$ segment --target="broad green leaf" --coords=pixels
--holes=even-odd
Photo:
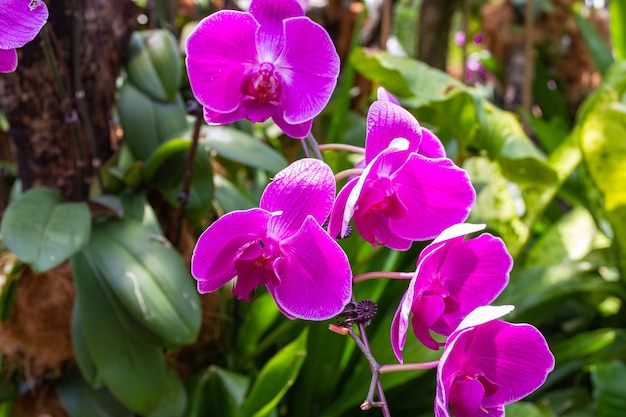
[[[552,417],[554,414],[541,409],[532,403],[523,401],[518,402],[506,405],[506,417]]]
[[[273,174],[278,172],[287,166],[287,162],[283,156],[272,148],[256,139],[252,136],[242,131],[226,126],[203,126],[200,141],[202,145],[214,150],[219,155],[223,157],[243,164],[249,166],[261,169]]]
[[[593,396],[597,403],[597,417],[622,417],[626,408],[626,392],[623,387],[626,386],[626,365],[620,361],[612,361],[614,362],[602,363],[592,366],[591,378],[593,386]]]
[[[124,131],[125,144],[129,147],[135,159],[146,161],[157,148],[168,140],[175,137],[188,128],[185,105],[181,96],[177,94],[172,101],[162,102],[153,100],[138,89],[131,83],[127,81],[122,86],[119,93],[119,105],[120,121]]]
[[[515,115],[497,108],[475,90],[466,86],[447,74],[411,58],[393,56],[385,52],[368,55],[361,49],[355,49],[350,58],[356,69],[366,77],[379,83],[393,93],[403,97],[402,103],[416,114],[420,123],[426,123],[436,127],[448,137],[454,137],[463,148],[476,148],[486,150],[491,158],[499,162],[506,177],[518,183],[550,183],[556,181],[556,176],[542,154],[524,132]]]
[[[248,390],[250,383],[249,377],[215,366],[211,366],[193,376],[187,383],[189,395],[189,405],[183,417],[211,417],[215,416],[226,417],[237,417],[239,409],[243,403],[245,395]]]
[[[589,21],[584,18],[578,13],[572,12],[575,21],[582,35],[588,50],[597,69],[604,75],[614,61],[611,50],[608,44]]]
[[[181,76],[180,55],[176,39],[169,30],[162,29],[137,31],[131,35],[126,66],[128,80],[144,93],[157,101],[168,102],[173,100],[179,88]]]
[[[546,232],[544,232],[531,248],[526,259],[526,265],[550,266],[573,261],[580,260],[588,253],[591,248],[593,240],[597,232],[597,229],[593,218],[587,210],[581,207],[575,207],[564,216],[560,218],[558,222]]]
[[[216,175],[213,177],[215,189],[215,197],[223,212],[227,213],[231,211],[248,209],[256,206],[256,204],[247,196],[242,193],[234,184],[224,177],[220,175]]]
[[[17,200],[10,204],[3,216],[1,227],[2,236],[6,245],[21,261],[30,265],[35,272],[39,273],[59,265],[79,250],[88,242],[91,229],[91,221],[89,209],[86,203],[66,203],[62,196],[52,189],[42,187],[29,190],[21,195]]]
[[[610,1],[608,5],[610,14],[610,23],[609,28],[611,36],[611,40],[616,59],[619,60],[626,60],[626,2],[622,1]]]
[[[96,257],[89,246],[72,258],[73,274],[77,291],[76,302],[79,308],[84,338],[92,359],[104,384],[120,402],[133,411],[144,414],[154,411],[161,401],[163,376],[165,371],[165,363],[161,352],[162,348],[151,339],[146,330],[133,319],[115,297],[107,285],[104,277],[95,262]]]
[[[101,388],[102,382],[99,376],[97,367],[93,360],[86,341],[81,318],[80,308],[78,303],[75,303],[73,307],[71,321],[71,336],[72,344],[78,367],[85,381],[94,388]]]
[[[604,100],[596,100],[595,107],[589,110],[582,126],[580,137],[580,144],[586,167],[596,188],[602,196],[601,202],[604,213],[613,230],[615,250],[623,278],[626,279],[626,165],[624,161],[626,157],[626,105],[618,99],[624,91],[624,84],[626,80],[626,72],[621,71],[622,81],[615,90],[608,90],[599,96]],[[618,71],[620,66],[615,66]]]
[[[144,175],[145,181],[149,182],[153,177],[156,172],[164,162],[174,155],[190,149],[192,142],[185,139],[172,139],[159,146],[150,157],[146,160],[144,168]]]
[[[187,393],[181,380],[177,373],[170,367],[166,367],[163,383],[163,394],[161,398],[161,402],[156,410],[147,417],[181,417],[187,408]]]
[[[127,219],[133,220],[141,224],[145,227],[152,233],[159,236],[165,236],[160,226],[159,221],[152,207],[144,194],[131,192],[127,190],[119,195],[123,206],[124,213],[123,217]]]
[[[287,391],[293,384],[298,375],[307,354],[306,348],[307,342],[308,331],[306,328],[295,340],[282,349],[267,362],[260,372],[253,385],[237,417],[262,417],[269,416],[272,411],[278,404]]]
[[[506,181],[498,164],[485,157],[471,157],[464,162],[463,168],[467,170],[477,194],[476,202],[470,214],[468,221],[472,223],[485,223],[503,239],[509,250],[513,253],[518,253],[521,249],[524,242],[523,238],[528,235],[528,230],[519,217],[524,208],[524,203],[517,188],[512,184]],[[511,193],[517,189],[517,194]]]
[[[104,388],[96,389],[92,388],[81,376],[78,372],[71,372],[56,385],[56,393],[65,410],[72,417],[132,417],[133,413],[112,396],[110,392]]]
[[[134,221],[111,219],[94,227],[91,241],[88,247],[91,261],[115,297],[134,318],[164,340],[168,345],[179,346],[194,342],[198,335],[201,319],[199,298],[192,278],[187,267],[176,250],[154,233]]]
[[[258,345],[262,335],[268,331],[272,325],[280,315],[280,313],[273,298],[267,291],[260,295],[249,305],[249,309],[238,332],[237,343],[237,350],[240,356],[251,355]]]

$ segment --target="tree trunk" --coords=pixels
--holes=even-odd
[[[0,77],[0,104],[9,122],[13,153],[18,169],[18,175],[25,189],[44,185],[57,189],[67,198],[73,200],[83,199],[94,174],[94,168],[112,153],[110,122],[115,90],[115,83],[129,38],[136,23],[138,9],[131,0],[107,0],[99,2],[80,0],[56,0],[49,3],[50,20],[40,35],[22,49],[17,71]]]
[[[460,3],[460,0],[423,0],[420,12],[418,31],[418,46],[417,57],[422,61],[434,67],[445,71],[446,67],[448,52],[448,36],[450,31],[452,18],[456,9]]]

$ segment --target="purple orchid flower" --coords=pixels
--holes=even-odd
[[[512,310],[512,306],[484,306],[478,308],[464,320],[448,339],[437,368],[437,387],[434,405],[435,417],[504,417],[504,406],[528,395],[544,383],[548,373],[554,369],[554,359],[542,334],[534,327],[528,324],[512,324],[496,319]]]
[[[248,12],[222,10],[203,19],[189,37],[187,43],[187,66],[191,86],[195,96],[204,107],[205,120],[210,123],[223,124],[246,118],[254,122],[262,122],[270,117],[288,135],[295,138],[303,138],[310,132],[313,118],[320,113],[328,101],[335,86],[339,70],[339,59],[331,39],[323,28],[304,15],[303,7],[295,0],[253,0]]]
[[[462,222],[466,219],[475,200],[475,193],[466,172],[456,166],[450,159],[446,158],[444,148],[433,133],[422,128],[411,114],[399,106],[389,101],[375,101],[370,108],[367,121],[368,129],[365,148],[365,167],[360,176],[350,179],[339,193],[332,211],[329,226],[329,234],[345,236],[350,218],[354,218],[355,227],[364,239],[374,245],[383,245],[396,250],[407,250],[413,241],[433,238],[450,225]]]
[[[277,174],[262,195],[259,208],[231,212],[218,219],[200,236],[193,253],[191,266],[192,274],[198,281],[198,289],[200,293],[212,292],[223,286],[232,278],[237,276],[232,292],[239,298],[249,301],[256,287],[265,285],[284,314],[290,318],[299,318],[311,320],[324,320],[340,313],[351,297],[351,271],[347,257],[339,245],[321,227],[330,212],[335,192],[335,182],[331,169],[321,161],[313,159],[303,159],[295,162]]]
[[[401,352],[404,346],[408,329],[410,315],[414,314],[411,321],[414,333],[418,340],[430,349],[439,350],[440,344],[431,336],[430,331],[448,337],[464,318],[477,307],[491,303],[507,285],[513,261],[501,239],[488,234],[483,234],[475,238],[464,240],[466,235],[484,229],[485,225],[458,224],[448,228],[423,250],[418,259],[415,273],[393,319],[391,330],[391,342],[396,357],[402,362]]]
[[[0,72],[5,73],[16,71],[18,60],[16,48],[20,48],[34,39],[46,22],[48,18],[48,10],[46,5],[40,0],[4,0],[0,9],[0,52]]]

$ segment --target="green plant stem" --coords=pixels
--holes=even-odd
[[[303,150],[303,152],[306,158],[310,158],[310,154],[307,146],[306,139],[304,138],[302,138],[300,139]]]
[[[386,271],[376,271],[374,272],[369,272],[356,275],[353,278],[353,284],[356,284],[365,281],[373,279],[385,278],[392,279],[398,279],[411,280],[415,273],[400,272]]]
[[[440,361],[433,361],[431,362],[418,363],[398,364],[393,364],[379,365],[379,374],[383,374],[399,372],[412,371],[422,370],[433,369],[437,367]]]
[[[66,122],[72,125],[71,130],[73,139],[77,154],[76,162],[76,175],[77,197],[83,200],[84,168],[84,151],[80,134],[77,122],[78,117],[75,110],[72,108],[70,99],[63,84],[54,55],[54,49],[53,49],[47,25],[42,28],[40,33],[44,43],[44,51],[49,68],[50,67],[57,92],[61,101],[63,110],[65,115]]]
[[[365,155],[365,149],[361,147],[356,146],[347,144],[335,143],[330,143],[328,144],[320,144],[318,148],[322,151],[332,150],[345,151]]]
[[[361,168],[351,168],[353,169],[349,169],[342,171],[341,171],[334,175],[336,182],[338,182],[353,175],[359,175],[365,170]]]
[[[203,120],[201,111],[194,107],[193,112],[196,116],[192,138],[192,143],[188,154],[182,187],[178,197],[180,203],[177,216],[176,231],[174,237],[174,245],[177,246],[181,238],[184,220],[184,215],[186,207],[189,201],[189,194],[195,161],[199,138]]]

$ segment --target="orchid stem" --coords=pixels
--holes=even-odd
[[[360,168],[351,168],[353,169],[349,169],[342,171],[341,171],[334,175],[336,182],[338,182],[345,178],[349,177],[353,175],[360,175],[364,170]]]
[[[414,273],[403,272],[383,271],[378,271],[374,272],[369,272],[361,274],[355,275],[353,278],[353,285],[367,280],[381,278],[398,279],[402,279],[406,280],[411,279],[414,275]]]
[[[176,231],[174,237],[174,246],[178,245],[180,241],[182,233],[184,220],[185,210],[189,201],[189,196],[191,183],[201,129],[203,121],[202,114],[197,103],[194,103],[194,108],[192,108],[190,112],[196,116],[193,133],[191,146],[189,150],[186,165],[182,187],[178,197],[180,205],[179,206],[177,216]]]
[[[365,150],[364,148],[352,145],[336,143],[331,143],[329,144],[320,144],[319,147],[320,150],[323,151],[331,150],[344,151],[365,155]]]
[[[303,150],[303,152],[306,158],[310,158],[310,154],[307,146],[306,139],[304,138],[302,138],[300,139]]]
[[[315,158],[323,161],[323,158],[321,152],[319,143],[317,141],[311,132],[309,132],[305,139],[312,151]]]
[[[416,363],[402,364],[392,364],[380,365],[378,370],[379,374],[383,374],[399,372],[410,371],[433,369],[437,367],[440,361],[433,361],[431,362]]]

